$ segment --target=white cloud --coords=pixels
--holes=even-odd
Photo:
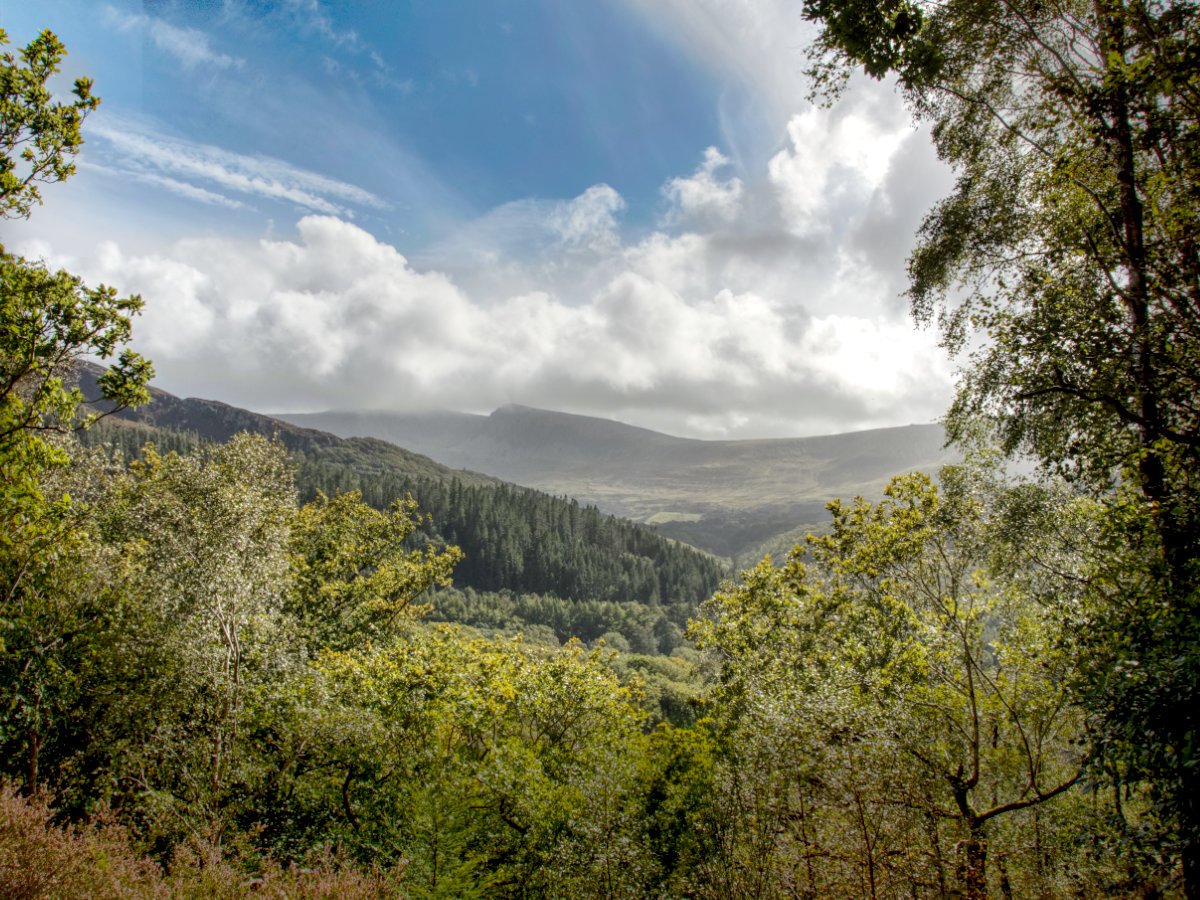
[[[570,250],[584,249],[596,252],[611,251],[621,244],[615,215],[625,207],[625,203],[617,191],[606,184],[599,184],[589,188],[581,195],[573,200],[558,204],[548,218],[549,225],[558,236],[562,246]]]
[[[101,272],[119,275],[123,289],[130,293],[142,293],[145,298],[154,298],[147,305],[146,316],[139,322],[138,347],[144,347],[161,359],[185,357],[197,347],[208,346],[214,339],[219,314],[205,299],[213,282],[209,274],[186,261],[159,257],[132,257],[123,253],[115,242],[104,242],[97,247],[96,260],[87,265],[87,270],[95,274],[95,282],[107,283]],[[169,305],[160,298],[170,298]]]
[[[702,164],[690,177],[671,179],[663,190],[672,205],[668,218],[668,224],[698,224],[733,221],[739,215],[743,189],[743,182],[737,176],[720,177],[717,173],[730,167],[730,160],[715,147],[708,147]]]
[[[238,154],[215,146],[190,142],[162,135],[122,118],[96,116],[89,123],[89,136],[102,140],[104,159],[111,159],[111,167],[136,173],[141,180],[167,187],[177,193],[186,193],[182,179],[196,180],[221,190],[283,202],[305,210],[333,215],[350,216],[356,206],[383,208],[386,204],[368,191],[269,157]],[[213,202],[211,189],[193,190],[193,198]]]
[[[654,239],[643,246],[616,251],[620,271],[587,296],[566,298],[544,290],[514,294],[497,303],[480,303],[442,273],[416,270],[402,254],[352,224],[326,215],[302,218],[294,240],[241,241],[215,238],[181,242],[160,254],[132,255],[110,243],[77,264],[84,276],[143,294],[148,306],[135,331],[137,346],[155,360],[164,388],[267,410],[352,407],[488,409],[509,401],[623,417],[641,424],[705,435],[815,432],[930,419],[945,400],[946,368],[931,336],[901,323],[887,324],[852,314],[815,315],[794,298],[744,290],[676,290],[657,256],[704,253],[702,244]]]
[[[808,434],[931,420],[943,412],[950,392],[950,367],[933,334],[915,330],[903,314],[903,262],[920,214],[945,186],[945,171],[885,85],[854,93],[830,111],[801,102],[802,32],[795,3],[772,0],[626,0],[739,85],[726,98],[757,97],[776,130],[757,157],[725,144],[707,149],[695,171],[667,181],[661,192],[666,208],[657,229],[631,240],[621,227],[626,201],[612,186],[597,183],[572,199],[531,198],[505,204],[463,224],[441,245],[400,251],[349,222],[357,208],[384,205],[365,190],[276,161],[177,140],[127,121],[95,119],[101,164],[205,203],[281,202],[304,215],[288,240],[205,239],[184,241],[156,251],[135,250],[129,241],[73,254],[83,275],[144,294],[148,310],[136,328],[136,345],[154,359],[165,389],[273,411],[344,407],[489,409],[508,401],[615,417],[650,427],[713,438]],[[382,66],[355,34],[339,32],[316,0],[295,0],[290,8],[344,60],[351,52]]]
[[[933,350],[930,332],[916,331],[909,322],[883,322],[872,319],[833,314],[814,319],[798,346],[798,353],[821,378],[857,396],[871,397],[874,403],[885,404],[891,400],[905,401],[913,391],[940,380],[945,374],[937,353]]]
[[[789,228],[798,234],[846,225],[845,204],[840,202],[847,195],[870,196],[883,182],[896,151],[914,129],[906,122],[889,122],[887,118],[843,106],[836,111],[813,107],[792,117],[788,124],[789,146],[772,157],[769,163],[769,177],[778,192]]]
[[[105,21],[120,31],[135,31],[143,33],[158,49],[173,57],[185,68],[190,69],[202,66],[224,69],[243,68],[245,60],[215,50],[211,47],[208,35],[201,31],[191,28],[180,28],[160,19],[143,14],[127,14],[107,5],[103,11]]]
[[[98,172],[121,179],[128,179],[161,188],[184,198],[211,205],[232,209],[247,209],[246,204],[218,193],[175,179],[149,172],[133,169],[108,167],[89,162],[85,160],[77,164],[79,168]]]

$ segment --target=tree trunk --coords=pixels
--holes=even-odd
[[[1151,509],[1166,566],[1165,601],[1184,615],[1195,588],[1195,516],[1179,503],[1176,485],[1172,484],[1159,442],[1165,425],[1159,403],[1159,375],[1154,360],[1154,337],[1150,324],[1143,202],[1139,193],[1129,97],[1124,74],[1116,75],[1110,101],[1111,137],[1121,201],[1120,212],[1127,279],[1126,302],[1134,340],[1134,379],[1136,384],[1142,454],[1139,464],[1140,488]],[[1189,799],[1186,774],[1174,788],[1184,796],[1182,826],[1186,836],[1182,857],[1185,895],[1191,900],[1200,900],[1200,848],[1195,837],[1198,827]],[[1123,64],[1126,50],[1125,26],[1120,5],[1110,13],[1098,2],[1096,7],[1103,34],[1105,51]],[[1178,736],[1187,741],[1187,733]]]
[[[31,730],[28,734],[28,749],[26,761],[26,794],[30,797],[36,796],[39,790],[39,765],[40,749],[44,740],[41,734]]]
[[[985,830],[981,822],[970,822],[969,827],[969,836],[963,847],[965,860],[964,875],[965,900],[987,900],[987,887],[986,866],[987,846]]]
[[[938,892],[937,896],[943,900],[948,896],[947,889],[947,874],[942,849],[937,819],[933,812],[927,810],[925,819],[927,836],[930,842],[930,848],[935,865],[935,870],[937,874]]]
[[[997,862],[997,867],[999,871],[1000,885],[1001,896],[1006,900],[1014,900],[1013,892],[1006,864],[1002,855]]]

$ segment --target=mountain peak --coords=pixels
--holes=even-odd
[[[517,414],[542,413],[549,412],[537,408],[515,403],[509,403],[496,408],[489,416],[494,417]]]

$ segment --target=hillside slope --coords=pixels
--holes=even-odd
[[[711,441],[679,438],[603,419],[508,405],[487,416],[452,413],[401,414],[338,412],[281,416],[284,420],[345,436],[368,435],[398,443],[451,465],[482,471],[505,480],[575,497],[609,512],[654,525],[665,533],[741,563],[776,536],[806,525],[820,525],[828,517],[823,506],[834,497],[876,496],[893,475],[916,469],[932,471],[956,458],[944,448],[944,433],[939,425],[918,425],[806,438],[729,441]]]
[[[480,591],[552,594],[566,599],[635,602],[669,607],[680,621],[717,587],[722,571],[717,559],[669,539],[651,528],[602,513],[594,507],[468,471],[450,469],[427,457],[374,438],[344,439],[213,401],[181,398],[156,390],[151,403],[139,409],[123,411],[84,434],[87,440],[114,443],[129,458],[148,440],[182,450],[202,441],[223,442],[242,430],[279,439],[297,463],[297,483],[305,500],[316,494],[360,490],[368,503],[381,507],[409,494],[432,519],[420,539],[458,544],[467,556],[455,571],[455,585]]]

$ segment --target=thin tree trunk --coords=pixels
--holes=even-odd
[[[965,865],[964,874],[965,900],[986,900],[988,894],[986,870],[987,847],[986,836],[983,824],[973,820],[969,825],[969,834],[964,846]]]
[[[28,735],[28,749],[26,763],[26,792],[29,797],[35,797],[39,791],[39,769],[40,751],[45,739],[35,730],[29,730]]]
[[[938,884],[938,894],[939,900],[944,900],[947,896],[947,882],[944,858],[942,853],[941,840],[937,818],[932,812],[926,811],[926,828],[930,843],[934,861]]]
[[[1014,897],[1008,873],[1007,866],[1003,858],[1001,856],[996,863],[1000,874],[1000,886],[1001,896],[1006,900],[1013,900]]]

